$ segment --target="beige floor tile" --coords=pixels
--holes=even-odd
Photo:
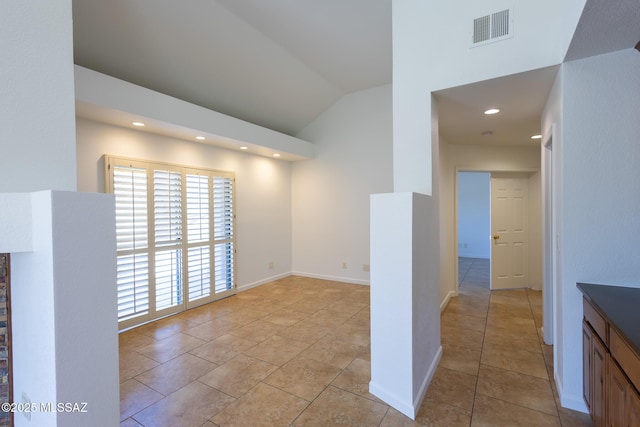
[[[281,366],[290,360],[304,350],[309,347],[309,343],[282,337],[278,335],[274,335],[264,341],[249,349],[243,352],[246,354],[277,366]]]
[[[575,411],[561,407],[558,403],[558,409],[560,417],[561,425],[564,427],[592,427],[593,423],[589,415],[585,413]]]
[[[548,380],[548,375],[543,355],[539,352],[534,352],[501,346],[488,342],[484,344],[482,352],[481,363],[487,365],[521,373]]]
[[[370,328],[357,322],[352,322],[348,321],[331,331],[328,335],[334,340],[343,342],[347,344],[352,344],[360,346],[366,346],[370,345]]]
[[[478,331],[484,331],[486,324],[486,320],[477,316],[470,316],[448,311],[446,309],[441,318],[441,326],[448,326],[462,329],[466,329]]]
[[[278,335],[288,338],[306,342],[311,344],[314,343],[326,335],[331,332],[331,328],[319,325],[318,324],[307,320],[304,320],[296,324],[278,332]]]
[[[161,363],[165,362],[194,349],[205,343],[204,341],[182,333],[178,333],[141,348],[139,352],[148,357]]]
[[[206,422],[199,427],[221,427],[216,424],[210,421],[208,421]]]
[[[239,355],[200,378],[199,381],[234,397],[240,397],[257,384],[275,371],[278,367],[260,360],[240,353]]]
[[[351,363],[355,358],[363,355],[363,353],[368,353],[368,347],[345,343],[341,341],[338,341],[329,336],[326,336],[313,344],[299,355],[316,360],[343,369]]]
[[[271,426],[276,427],[287,426],[307,407],[308,402],[302,399],[263,383],[260,383],[243,396],[229,405],[210,420],[214,423],[224,427]]]
[[[329,385],[293,423],[294,427],[323,427],[339,425],[350,426],[375,426],[379,425],[388,410],[388,406],[373,401],[337,388]]]
[[[488,308],[488,299],[473,296],[459,295],[459,296],[452,298],[447,307],[447,311],[458,314],[481,317],[486,317]]]
[[[548,379],[546,380],[531,376],[488,366],[481,364],[476,392],[481,394],[552,415],[557,417],[557,410],[550,383]]]
[[[318,311],[312,315],[308,316],[307,320],[314,323],[332,328],[336,328],[345,323],[352,315],[346,313],[331,311],[327,308]]]
[[[506,315],[501,315],[494,313],[490,313],[487,318],[486,326],[492,328],[506,329],[519,334],[533,335],[537,333],[535,323],[532,317],[526,318],[513,317]]]
[[[194,326],[187,321],[176,316],[171,316],[160,320],[143,325],[134,329],[138,332],[151,337],[157,340],[162,340],[166,338],[179,333]]]
[[[242,352],[247,350],[256,345],[256,342],[240,337],[228,334],[217,338],[190,351],[191,354],[217,364],[220,365],[232,359]]]
[[[304,301],[302,302],[298,302],[291,305],[286,308],[306,314],[312,314],[324,308],[327,304],[320,304],[316,302],[310,301]]]
[[[264,382],[277,388],[304,399],[310,401],[316,398],[336,377],[340,373],[340,369],[330,365],[315,360],[302,357],[296,357],[274,372],[265,379]]]
[[[218,365],[189,354],[183,354],[157,367],[137,376],[136,380],[161,393],[166,396],[174,392],[216,368]]]
[[[526,427],[524,426],[538,427],[542,426],[549,427],[560,427],[560,421],[558,417],[503,401],[479,394],[475,402],[471,426],[474,427],[497,427],[501,426],[518,427]]]
[[[121,351],[119,361],[119,378],[121,383],[151,369],[152,369],[159,365],[159,362],[134,351],[126,352]]]
[[[241,326],[224,318],[215,319],[207,321],[184,331],[183,333],[205,341],[210,341],[232,331],[232,330]]]
[[[441,427],[469,427],[471,418],[471,413],[455,406],[446,404],[429,399],[425,399],[420,408],[415,421],[413,421],[409,418],[393,408],[389,408],[388,412],[379,427],[409,427],[418,426]]]
[[[484,338],[484,332],[480,331],[476,331],[445,326],[441,326],[441,341],[443,345],[451,345],[479,351],[481,350]]]
[[[429,387],[426,394],[426,398],[458,407],[467,411],[471,411],[473,406],[477,377],[463,372],[451,370],[443,367],[438,367]]]
[[[133,417],[135,420],[146,427],[198,427],[233,402],[233,398],[209,387],[199,382],[195,381],[150,406]]]
[[[124,352],[136,351],[143,347],[152,344],[157,340],[149,336],[136,331],[135,329],[129,331],[123,332],[119,334],[119,351]]]
[[[308,317],[308,314],[293,310],[287,307],[274,312],[263,319],[263,320],[280,325],[285,326],[291,326]]]
[[[369,393],[369,385],[371,378],[371,365],[369,361],[358,358],[356,358],[339,374],[331,384],[333,386],[341,389],[381,403],[385,403],[375,396]]]
[[[493,315],[504,316],[511,318],[516,318],[531,319],[533,315],[529,306],[521,306],[509,304],[494,304],[492,303],[489,308],[488,313],[489,316]]]
[[[490,326],[489,325],[485,331],[484,338],[485,343],[490,343],[507,347],[530,351],[533,352],[541,352],[541,349],[537,334],[523,334],[520,332],[508,329],[496,328]]]
[[[489,289],[480,286],[466,285],[462,285],[458,287],[458,292],[460,296],[469,296],[481,298],[487,300],[489,299],[491,292]]]
[[[347,297],[332,304],[326,307],[327,310],[334,312],[344,313],[351,316],[368,307],[368,303],[361,303],[355,302]]]
[[[234,329],[230,334],[241,337],[252,341],[259,342],[263,341],[285,328],[285,326],[276,324],[260,319],[241,327]]]
[[[139,382],[134,379],[132,379],[120,384],[120,420],[122,421],[137,413],[154,403],[165,397],[156,391]]]
[[[481,356],[481,351],[452,345],[443,344],[443,354],[440,362],[440,366],[449,369],[458,371],[477,376],[479,368]]]

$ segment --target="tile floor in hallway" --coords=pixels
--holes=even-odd
[[[510,426],[521,425],[550,426],[590,426],[588,416],[560,408],[548,374],[552,357],[550,348],[541,344],[537,330],[541,315],[540,293],[525,290],[490,292],[486,284],[489,267],[479,260],[461,259],[460,296],[453,299],[442,316],[443,357],[415,422],[367,392],[370,375],[369,319],[369,287],[292,276],[180,314],[120,334],[121,426],[323,426],[401,426],[424,425],[461,426]]]

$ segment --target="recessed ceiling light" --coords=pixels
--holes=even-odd
[[[501,110],[498,108],[492,108],[485,111],[484,112],[485,115],[491,115],[499,113]]]
[[[535,140],[540,139],[543,137],[539,134],[535,135],[533,135],[532,134],[531,139]]]
[[[248,147],[244,146],[242,146],[238,148],[240,148],[240,150],[248,150]]]
[[[207,139],[203,136],[196,136],[195,139],[200,140],[204,140]]]
[[[144,127],[145,125],[144,123],[136,121],[137,122],[132,122],[132,125],[139,127]]]
[[[489,130],[481,132],[481,136],[485,137],[490,136],[494,135],[493,134],[493,132],[494,131]]]
[[[274,156],[272,157],[278,157],[282,156],[278,153],[276,153],[272,155]]]

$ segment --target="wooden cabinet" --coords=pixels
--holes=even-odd
[[[605,412],[606,404],[607,365],[609,356],[607,349],[602,341],[592,328],[588,322],[583,321],[583,394],[593,420],[595,427],[606,426]]]
[[[636,351],[611,324],[605,315],[601,314],[592,304],[584,299],[583,342],[583,394],[595,427],[640,427],[640,395],[637,390],[640,386],[640,357]]]

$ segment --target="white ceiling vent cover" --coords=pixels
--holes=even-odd
[[[480,46],[485,44],[502,40],[512,37],[512,16],[511,9],[506,9],[504,10],[476,18],[473,21],[473,30],[472,47]]]

